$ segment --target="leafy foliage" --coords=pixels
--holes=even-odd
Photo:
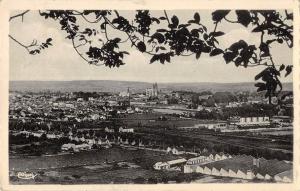
[[[37,41],[33,41],[33,42],[29,47],[28,45],[29,54],[35,55],[36,54],[40,54],[41,50],[44,49],[49,48],[47,47],[52,46],[52,42],[51,44],[52,38],[49,38],[45,41],[47,42],[42,43],[39,45],[37,45]],[[34,47],[33,49],[31,48]],[[29,50],[30,49],[32,50]]]
[[[285,43],[289,48],[293,48],[293,14],[287,11],[265,10],[217,10],[212,12],[211,17],[214,24],[214,30],[209,30],[201,21],[201,15],[196,11],[193,16],[187,23],[183,23],[177,15],[168,15],[166,11],[162,11],[162,16],[158,17],[152,16],[150,10],[137,10],[132,21],[121,15],[115,10],[86,10],[82,11],[70,10],[46,10],[44,11],[39,11],[40,16],[57,21],[60,25],[62,30],[66,32],[66,38],[72,41],[73,47],[80,57],[90,64],[103,65],[110,67],[118,67],[125,64],[124,59],[125,55],[130,53],[124,51],[119,44],[128,43],[139,51],[151,55],[149,63],[159,62],[163,64],[167,62],[171,62],[172,58],[178,56],[188,56],[195,55],[196,60],[200,58],[202,54],[206,54],[212,57],[218,56],[222,56],[226,64],[233,63],[237,66],[250,67],[261,65],[266,67],[263,71],[256,76],[254,80],[261,80],[256,85],[259,91],[266,91],[266,97],[270,98],[280,92],[282,88],[279,77],[283,71],[287,77],[292,71],[292,66],[279,65],[273,62],[271,47],[277,43],[281,44]],[[219,44],[218,38],[226,35],[224,31],[218,30],[218,26],[225,22],[236,23],[248,28],[254,33],[260,33],[260,45],[249,44],[241,39],[226,48],[222,48]],[[41,49],[46,48],[51,45],[51,37],[46,42],[41,44],[38,48],[29,51],[30,54],[39,54]],[[112,30],[117,31],[125,35],[127,39],[121,39],[110,34]],[[237,20],[233,21],[227,18],[231,15],[235,15]],[[85,21],[84,27],[78,24],[80,19]]]

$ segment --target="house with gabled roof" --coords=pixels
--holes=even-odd
[[[221,171],[213,167],[211,171],[211,175],[220,176],[221,176],[220,172]]]
[[[240,155],[232,158],[216,161],[209,163],[199,165],[198,172],[205,174],[217,176],[230,177],[234,178],[247,179],[252,179],[256,178],[262,180],[272,180],[283,181],[284,175],[279,174],[287,171],[292,170],[292,164],[283,161],[279,161],[276,159],[273,160],[257,159],[251,156],[244,155]],[[288,181],[290,180],[292,176],[286,176],[285,180]],[[190,172],[193,170],[185,169],[185,172]],[[204,171],[202,172],[201,167]]]
[[[220,171],[220,176],[228,177],[229,176],[229,172],[223,168],[221,168]]]
[[[278,182],[291,183],[293,179],[293,170],[287,170],[289,171],[285,171],[275,175],[274,178],[276,182]]]

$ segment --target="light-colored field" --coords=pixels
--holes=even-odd
[[[275,131],[265,132],[261,132],[261,134],[266,135],[277,135],[277,136],[292,135],[293,134],[293,130],[284,130],[282,131]]]

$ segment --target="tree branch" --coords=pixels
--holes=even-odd
[[[10,38],[21,46],[25,48],[26,50],[27,48],[27,46],[23,44],[10,35],[8,35]]]
[[[22,23],[23,21],[24,15],[30,11],[31,10],[27,10],[21,13],[10,17],[9,20],[10,21],[18,17],[21,17],[22,19]]]
[[[128,32],[118,29],[116,28],[118,27],[115,27],[107,17],[104,17],[105,21],[107,21],[108,24],[113,28],[117,30],[124,32],[128,37],[128,39],[126,41],[129,39],[131,41],[132,45],[136,47],[137,49],[138,47],[137,46],[131,37],[131,36]],[[155,54],[154,54],[148,51],[145,51],[145,53],[146,53],[153,56],[153,55],[157,55]]]
[[[164,10],[164,13],[168,23],[170,26],[170,21],[167,14],[166,10]]]
[[[72,11],[79,14],[73,14],[76,15],[80,15],[86,22],[91,23],[98,23],[102,18],[102,16],[97,19],[93,21],[91,21],[85,17],[86,16],[82,13],[84,12],[80,12],[78,11],[74,10]]]
[[[104,30],[105,36],[107,40],[108,42],[109,40],[107,32],[107,24],[105,24]]]
[[[19,41],[9,34],[10,35],[8,35],[10,39],[11,39],[21,46],[21,47],[25,48],[28,52],[30,52],[30,48],[33,47],[40,47],[37,45],[37,41],[36,40],[32,40],[34,41],[29,45],[25,45],[23,44]]]
[[[87,62],[89,63],[91,62],[84,57],[82,55],[78,50],[77,48],[78,48],[75,44],[73,37],[72,40],[71,38],[73,47],[78,55]]]

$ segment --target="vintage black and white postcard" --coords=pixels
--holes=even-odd
[[[299,140],[299,13],[297,1],[231,1],[227,3],[219,1],[124,1],[29,1],[0,1],[1,13],[1,92],[1,133],[2,143],[1,186],[3,190],[185,190],[207,189],[212,190],[252,190],[295,190],[299,189]]]

